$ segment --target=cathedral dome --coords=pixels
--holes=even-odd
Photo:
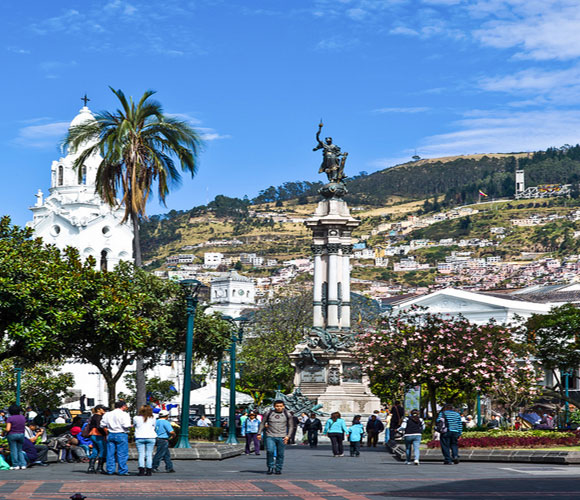
[[[83,124],[89,121],[93,121],[94,117],[92,113],[88,107],[84,106],[79,112],[75,118],[71,122],[69,128]]]

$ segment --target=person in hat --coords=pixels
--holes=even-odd
[[[175,435],[175,432],[172,426],[168,420],[169,412],[166,410],[161,410],[158,415],[158,418],[155,427],[155,431],[157,435],[156,442],[156,452],[153,458],[152,466],[153,472],[157,472],[162,459],[165,463],[166,472],[171,473],[175,472],[169,450],[169,439]]]

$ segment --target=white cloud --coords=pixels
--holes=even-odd
[[[12,142],[17,145],[24,147],[42,149],[49,148],[53,149],[57,146],[68,130],[70,122],[54,122],[41,125],[34,125],[23,127],[18,131],[18,135]],[[35,120],[42,120],[40,119],[32,119]]]
[[[444,5],[442,6],[456,5],[462,3],[463,0],[422,0],[423,5],[424,4],[435,5]]]
[[[390,30],[389,33],[393,35],[401,35],[416,36],[420,36],[419,32],[413,29],[409,28],[405,26],[399,26]]]
[[[580,103],[580,66],[574,66],[566,69],[556,70],[537,68],[531,68],[505,76],[487,77],[480,80],[479,84],[482,89],[487,91],[508,93],[513,95],[527,97],[527,99],[513,103],[515,106],[552,104],[557,105],[568,105]]]
[[[331,38],[325,39],[319,41],[316,46],[316,50],[328,51],[341,50],[349,48],[354,46],[358,44],[359,40],[355,38],[348,38],[336,36]]]
[[[473,36],[484,45],[503,49],[514,48],[518,51],[515,56],[524,59],[547,60],[568,60],[580,57],[580,9],[577,1],[563,0],[549,0],[535,1],[507,0],[502,2],[493,0],[477,2],[473,8],[482,15],[489,15],[495,18],[482,24],[481,28],[474,30]]]
[[[200,127],[196,127],[200,134],[201,139],[207,142],[210,142],[215,140],[232,138],[227,134],[220,134],[212,128]]]
[[[405,113],[410,114],[421,113],[429,111],[431,109],[428,107],[384,107],[386,108],[381,108],[373,110],[374,112],[379,113]]]
[[[578,131],[580,127],[580,111],[568,111],[549,110],[545,111],[489,113],[485,116],[478,116],[466,118],[455,123],[457,130],[449,133],[436,135],[426,138],[420,148],[423,154],[427,156],[442,156],[451,155],[502,152],[531,151],[541,150],[553,146],[578,143]]]

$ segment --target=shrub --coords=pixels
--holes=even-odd
[[[514,437],[531,436],[542,437],[557,438],[565,436],[571,436],[576,435],[572,432],[563,432],[544,430],[531,430],[527,431],[467,431],[462,434],[461,438],[475,438],[498,437]]]
[[[575,446],[580,445],[580,435],[573,433],[565,433],[551,432],[541,435],[535,434],[533,430],[532,432],[486,433],[465,433],[468,434],[480,434],[480,436],[475,437],[467,435],[460,437],[458,441],[458,446],[462,448],[542,448],[556,446]],[[427,443],[428,448],[436,448],[440,447],[440,442],[434,440]]]
[[[189,438],[194,440],[213,441],[217,441],[219,437],[223,430],[215,427],[189,427]],[[179,435],[179,432],[176,428],[176,431]]]

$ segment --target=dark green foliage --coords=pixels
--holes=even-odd
[[[240,219],[246,217],[248,214],[248,209],[249,201],[236,198],[232,198],[221,195],[217,195],[214,200],[207,205],[207,208],[212,211],[215,216],[218,217]]]
[[[36,409],[53,408],[58,408],[65,397],[71,396],[70,388],[74,385],[74,376],[70,373],[61,373],[62,364],[38,363],[33,366],[24,369],[21,378],[21,400],[24,406],[31,406]],[[6,360],[0,364],[0,372],[2,376],[0,380],[0,408],[5,408],[15,402],[16,380],[16,374],[14,369],[19,363],[14,360]]]
[[[252,204],[259,204],[280,201],[284,201],[300,197],[317,195],[318,190],[324,184],[321,182],[296,181],[298,182],[287,182],[282,185],[277,187],[272,186],[259,192],[259,195],[252,199]]]
[[[198,427],[194,426],[189,428],[189,437],[191,440],[212,441],[217,441],[219,436],[223,433],[223,429],[215,427]],[[179,428],[175,428],[176,432],[179,432]]]

